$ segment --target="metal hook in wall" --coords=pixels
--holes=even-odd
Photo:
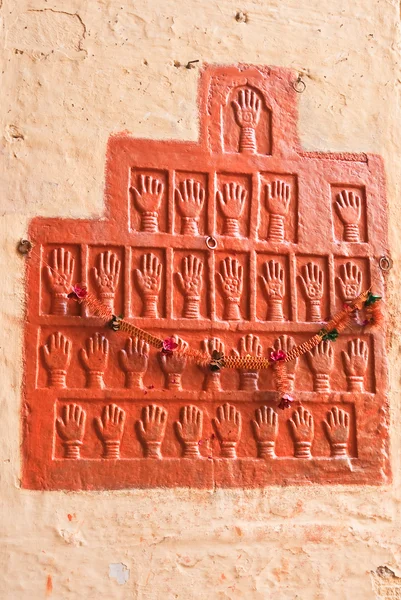
[[[302,93],[304,92],[306,88],[306,84],[302,79],[300,74],[299,73],[297,80],[291,84],[293,88],[296,92],[301,94]]]

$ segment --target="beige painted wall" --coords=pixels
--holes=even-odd
[[[398,0],[246,0],[236,3],[225,0],[94,0],[87,2],[76,0],[4,0],[0,12],[3,36],[1,126],[1,285],[0,353],[1,549],[0,600],[71,599],[203,600],[208,599],[284,600],[303,599],[369,600],[376,597],[370,572],[382,565],[401,570],[401,437],[399,327],[395,322],[401,298],[399,282],[401,218],[398,183],[401,178],[400,61],[400,9]],[[288,66],[303,71],[307,89],[300,97],[300,135],[306,149],[373,152],[384,155],[390,208],[390,240],[395,266],[390,277],[391,434],[394,483],[386,488],[295,487],[248,491],[191,492],[186,490],[89,493],[43,493],[20,490],[20,417],[24,288],[24,259],[15,252],[16,241],[26,234],[29,219],[35,215],[85,217],[102,215],[106,141],[110,133],[127,130],[139,137],[186,139],[197,138],[196,96],[198,68],[190,70],[178,65],[194,59],[212,63],[246,62]],[[109,576],[109,563],[123,563],[129,570],[129,580],[124,585]],[[235,20],[238,9],[247,15],[247,23]]]

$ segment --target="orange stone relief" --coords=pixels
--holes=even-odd
[[[29,234],[35,248],[27,262],[27,313],[25,336],[23,487],[38,489],[107,489],[168,486],[213,487],[257,487],[272,484],[334,483],[375,484],[388,482],[390,475],[388,451],[387,376],[385,332],[344,331],[335,342],[325,341],[288,365],[289,392],[296,398],[290,410],[278,410],[272,370],[224,369],[216,372],[189,362],[184,354],[159,354],[145,342],[104,326],[102,319],[91,315],[86,307],[68,298],[73,283],[81,283],[115,314],[163,339],[173,336],[179,347],[238,356],[268,356],[271,350],[289,351],[319,330],[328,318],[370,286],[382,296],[386,290],[378,259],[388,253],[384,171],[381,159],[373,155],[309,153],[301,149],[297,134],[297,94],[292,86],[296,74],[280,67],[207,67],[202,74],[199,99],[201,129],[199,143],[139,140],[123,134],[111,137],[107,148],[105,220],[34,219]]]

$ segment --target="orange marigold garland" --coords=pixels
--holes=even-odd
[[[182,349],[172,336],[163,340],[130,323],[122,318],[113,315],[111,309],[102,303],[82,285],[75,285],[68,297],[73,299],[85,305],[91,313],[103,319],[114,331],[124,331],[133,336],[144,340],[164,354],[181,353],[189,360],[202,367],[208,367],[213,371],[218,371],[223,368],[236,368],[248,370],[262,370],[273,366],[275,386],[279,397],[278,407],[282,409],[290,407],[294,399],[288,392],[289,384],[286,364],[309,351],[323,340],[335,341],[343,330],[350,327],[353,323],[369,331],[381,325],[384,319],[380,305],[381,297],[373,294],[370,290],[362,293],[352,302],[344,305],[343,309],[330,319],[324,328],[307,340],[287,353],[281,350],[270,353],[269,359],[247,355],[242,357],[234,356],[225,356],[215,350],[212,355],[186,347]]]

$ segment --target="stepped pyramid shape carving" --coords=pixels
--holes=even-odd
[[[152,141],[125,135],[111,136],[107,148],[105,218],[82,220],[35,218],[28,233],[36,249],[27,262],[27,308],[25,336],[23,487],[38,489],[107,489],[168,486],[213,487],[255,487],[273,484],[334,483],[377,484],[389,481],[386,349],[384,331],[373,334],[345,333],[335,342],[326,341],[288,367],[295,402],[290,410],[278,411],[271,372],[224,370],[216,373],[187,363],[183,355],[157,355],[146,343],[110,329],[67,296],[73,283],[82,283],[117,314],[163,338],[173,336],[178,346],[243,355],[267,356],[271,348],[287,351],[312,335],[328,317],[368,287],[385,296],[384,282],[378,259],[388,253],[384,170],[381,158],[375,155],[307,152],[300,147],[297,131],[297,94],[292,86],[297,74],[287,69],[241,65],[233,67],[206,67],[202,73],[199,86],[200,142]]]

